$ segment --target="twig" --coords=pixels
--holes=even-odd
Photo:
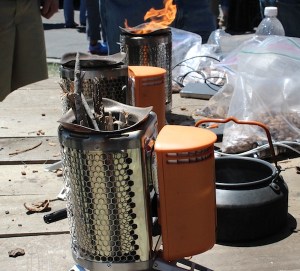
[[[87,118],[85,114],[85,110],[83,106],[81,97],[82,89],[81,80],[80,61],[80,53],[78,52],[76,56],[76,59],[74,71],[74,92],[73,96],[75,104],[75,109],[76,111],[74,112],[76,117],[77,124],[79,124],[83,126],[88,127],[88,122]]]
[[[34,149],[38,147],[42,144],[42,141],[40,142],[36,145],[30,148],[29,148],[22,150],[17,151],[12,153],[9,153],[9,155],[15,155],[29,151]]]
[[[94,82],[95,88],[93,92],[93,96],[94,114],[95,118],[100,129],[101,130],[105,130],[105,115],[103,103],[102,98],[102,91],[101,93],[99,78],[94,78]]]
[[[82,92],[81,95],[82,103],[84,107],[88,117],[89,117],[92,123],[95,130],[99,131],[99,128],[94,116],[84,96]]]

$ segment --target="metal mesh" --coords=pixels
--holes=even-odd
[[[124,66],[125,67],[119,68],[111,68],[91,70],[83,70],[82,87],[82,92],[86,99],[92,99],[94,94],[97,97],[101,97],[110,99],[126,104],[126,89],[128,82],[128,68]],[[61,67],[61,83],[67,91],[67,93],[73,91],[74,73],[73,69]],[[62,93],[62,99],[63,113],[66,113],[70,108],[68,100],[66,97],[66,93]],[[94,81],[96,77],[97,81]]]
[[[68,130],[60,126],[59,134],[64,172],[64,178],[69,191],[67,197],[67,207],[70,226],[72,252],[75,260],[81,265],[92,270],[102,270],[113,264],[116,270],[148,270],[152,257],[152,221],[150,213],[150,180],[149,175],[151,170],[148,146],[149,140],[156,135],[157,118],[155,114],[151,113],[149,118],[139,126],[139,129],[130,131],[123,135],[119,134],[108,136],[104,134],[81,134],[77,132]]]
[[[72,234],[72,249],[88,260],[107,262],[131,262],[140,261],[143,257],[138,236],[138,223],[136,220],[137,216],[135,209],[138,199],[134,190],[134,182],[132,179],[133,172],[132,167],[132,159],[127,152],[111,153],[78,151],[67,148],[64,148],[63,155],[63,159],[68,169],[67,180],[75,180],[68,183],[70,187],[69,202],[73,203],[69,206]]]
[[[171,31],[166,30],[154,35],[135,35],[124,33],[122,33],[120,38],[121,44],[121,49],[126,55],[125,61],[127,65],[147,66],[151,66],[163,68],[166,70],[165,90],[166,96],[166,110],[170,112],[172,105],[172,77],[171,64],[172,56],[172,44]]]

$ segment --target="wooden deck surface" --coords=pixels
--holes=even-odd
[[[50,78],[17,91],[8,96],[0,105],[0,270],[37,271],[68,271],[75,263],[71,255],[69,229],[67,219],[49,224],[44,223],[43,219],[44,213],[28,214],[23,203],[31,203],[56,198],[63,186],[63,180],[53,172],[46,171],[45,167],[60,160],[60,148],[57,136],[58,120],[61,115],[60,89],[58,83],[59,78]],[[267,270],[271,271],[288,270],[292,271],[300,270],[300,235],[299,231],[300,215],[300,178],[295,166],[300,166],[300,158],[287,158],[279,162],[284,170],[282,174],[289,187],[289,222],[286,228],[275,236],[254,243],[235,246],[217,244],[209,251],[193,257],[192,260],[212,270],[224,271],[241,270]],[[173,120],[186,124],[192,121],[192,112],[203,105],[203,101],[195,99],[183,99],[177,94],[173,94]],[[58,210],[66,206],[66,202],[58,200],[49,202],[52,211]],[[15,258],[9,257],[8,252],[17,248],[25,249],[25,255]]]

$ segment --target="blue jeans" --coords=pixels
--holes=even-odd
[[[70,27],[74,25],[75,24],[74,15],[74,0],[64,0],[63,3],[64,15],[65,19],[65,23],[67,27]],[[80,13],[79,18],[81,26],[82,25],[86,25],[86,0],[80,0]],[[91,0],[87,0],[89,1]]]
[[[120,52],[120,33],[121,35],[120,27],[124,27],[125,18],[126,20],[127,18],[129,26],[135,26],[145,22],[143,18],[146,12],[152,7],[159,9],[163,8],[163,0],[140,0],[136,1],[130,0],[100,0],[100,8],[101,12],[104,16],[102,22],[104,29],[106,29],[106,34],[109,51],[109,54],[114,54]]]
[[[102,40],[106,42],[106,33],[105,28],[102,23],[102,19],[103,15],[102,16],[103,11],[100,7],[100,1],[98,0],[87,0],[86,2],[87,16],[87,35],[89,40],[91,40],[96,41],[101,40],[101,31],[102,33]]]

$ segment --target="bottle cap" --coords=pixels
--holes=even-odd
[[[264,11],[264,15],[267,16],[277,16],[278,11],[277,8],[278,7],[266,7]]]

